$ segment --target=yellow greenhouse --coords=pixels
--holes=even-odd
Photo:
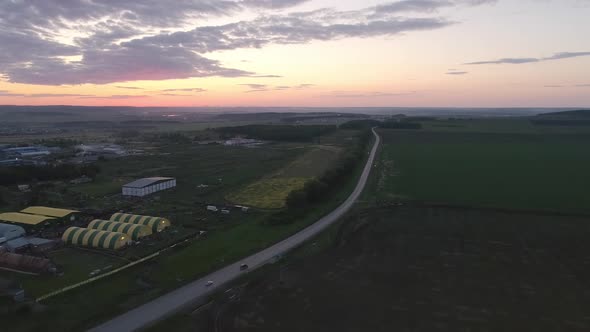
[[[137,240],[143,237],[151,235],[152,231],[149,227],[137,224],[126,223],[104,220],[97,220],[92,221],[86,228],[99,230],[103,231],[116,232],[127,234],[132,240]]]
[[[110,221],[114,221],[118,222],[136,224],[145,226],[149,227],[152,231],[154,233],[160,232],[171,225],[170,221],[166,218],[147,216],[130,214],[120,213],[116,213],[111,216]]]
[[[121,249],[129,243],[129,236],[122,233],[103,231],[92,229],[75,227],[71,227],[66,230],[62,236],[62,239],[66,244],[96,248],[115,250]]]

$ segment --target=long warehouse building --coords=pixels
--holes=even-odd
[[[87,228],[94,229],[102,231],[117,232],[127,234],[132,240],[136,241],[144,237],[152,234],[152,230],[149,227],[137,224],[125,223],[118,222],[105,220],[101,220],[97,219],[90,222]]]
[[[139,179],[130,183],[123,185],[122,190],[122,195],[127,196],[133,196],[142,197],[153,193],[172,188],[176,187],[176,179],[169,177],[151,177],[149,178],[145,178]]]
[[[21,213],[25,213],[29,214],[46,216],[58,219],[64,222],[71,222],[75,221],[78,217],[80,213],[79,211],[66,209],[56,208],[41,206],[32,206],[27,208],[20,211]]]
[[[113,250],[121,249],[129,243],[129,239],[126,234],[115,232],[101,231],[93,229],[75,227],[71,227],[66,230],[62,236],[62,240],[67,244],[72,245]]]
[[[157,233],[160,232],[171,225],[170,221],[166,218],[147,216],[130,214],[120,213],[116,213],[111,216],[110,221],[114,221],[118,222],[136,224],[146,226],[150,228],[153,233]]]
[[[22,227],[31,232],[39,231],[46,227],[54,225],[58,223],[58,219],[52,217],[37,215],[33,215],[24,213],[10,212],[0,213],[0,222],[14,224]]]

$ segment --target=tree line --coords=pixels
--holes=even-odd
[[[344,129],[361,130],[365,129],[369,129],[373,127],[378,127],[388,129],[422,129],[422,124],[414,121],[426,121],[427,117],[408,117],[399,121],[397,120],[392,120],[380,121],[372,119],[352,120],[341,124],[339,128]]]
[[[340,129],[345,129],[358,130],[369,129],[373,127],[377,127],[381,125],[382,123],[381,121],[370,119],[363,119],[359,120],[352,120],[344,123],[339,126]]]
[[[258,139],[262,140],[279,141],[312,142],[317,137],[331,133],[337,130],[336,126],[324,125],[306,125],[302,126],[292,125],[243,125],[245,126],[225,127],[214,129],[224,137],[228,137],[232,135],[242,135],[248,138]]]
[[[386,121],[382,123],[381,123],[380,127],[386,129],[422,129],[422,124],[420,123],[415,122],[399,121],[401,122],[395,121]]]

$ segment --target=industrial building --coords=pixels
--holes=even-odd
[[[75,221],[78,217],[80,212],[75,210],[64,209],[47,207],[41,206],[32,206],[27,208],[20,211],[20,212],[28,214],[46,216],[55,218],[63,222],[71,222]]]
[[[78,156],[102,156],[107,158],[112,157],[119,157],[127,155],[127,152],[122,146],[114,144],[83,144],[75,147],[78,152],[79,150]]]
[[[27,157],[33,157],[46,156],[51,154],[51,151],[47,147],[41,146],[31,146],[29,147],[22,147],[8,148],[3,150],[4,154],[9,156],[13,156],[22,158]]]
[[[175,187],[176,187],[176,179],[169,177],[151,177],[149,178],[145,178],[139,179],[130,183],[125,184],[122,188],[122,194],[125,196],[134,196],[141,197],[157,192]]]
[[[59,242],[60,241],[41,238],[33,237],[26,237],[28,238],[24,238],[29,244],[29,248],[32,252],[39,253],[40,253],[55,249],[59,244]]]
[[[0,267],[21,271],[37,273],[46,273],[55,271],[55,267],[51,261],[45,258],[24,255],[11,253],[4,251],[0,250]]]
[[[118,222],[136,224],[146,226],[154,233],[160,232],[171,225],[170,221],[165,218],[148,216],[128,214],[122,213],[116,213],[111,216],[110,221],[116,221]]]
[[[16,253],[23,252],[27,251],[30,247],[31,245],[27,239],[23,237],[19,237],[21,238],[16,238],[8,241],[2,244],[0,247],[1,248],[5,249],[6,251]]]
[[[101,231],[93,229],[75,227],[71,227],[66,230],[62,236],[62,240],[67,244],[72,245],[113,250],[121,249],[129,243],[129,238],[126,234],[115,232]]]
[[[25,234],[25,230],[21,227],[16,225],[8,224],[0,224],[0,245],[1,245],[6,242],[17,238],[23,237]]]
[[[35,215],[23,213],[9,212],[5,213],[0,213],[0,223],[8,223],[20,226],[26,230],[30,232],[34,232],[39,231],[46,227],[58,222],[58,219],[51,217],[39,215]]]
[[[17,225],[5,224],[0,223],[0,248],[2,248],[6,251],[13,252],[21,252],[29,249],[35,252],[43,252],[54,248],[56,244],[56,241],[33,237],[25,237],[26,233],[24,228]]]
[[[98,220],[99,219],[93,221],[86,227],[90,229],[94,229],[102,231],[117,232],[127,234],[132,240],[136,241],[144,237],[152,234],[152,230],[149,227],[137,224],[117,222],[116,221]]]

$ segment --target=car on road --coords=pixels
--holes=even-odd
[[[212,286],[210,285],[213,285],[214,282],[210,280],[208,282],[207,280],[206,287]]]
[[[250,267],[246,264],[241,264],[240,266],[240,270],[242,270],[242,271],[247,269]]]

